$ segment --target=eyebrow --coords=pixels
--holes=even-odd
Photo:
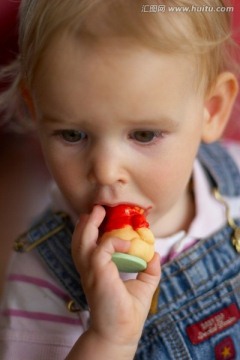
[[[44,123],[55,124],[59,126],[69,126],[76,127],[80,125],[80,122],[75,120],[70,120],[69,121],[70,117],[66,117],[65,120],[63,117],[59,116],[54,116],[46,114],[41,114],[40,119],[41,122]],[[82,122],[81,123],[82,125]]]
[[[178,128],[180,124],[180,121],[172,118],[168,116],[158,116],[160,117],[154,116],[149,117],[135,118],[130,118],[130,117],[123,120],[122,121],[122,122],[127,124],[131,124],[137,127],[145,126],[156,127],[165,127],[169,129],[169,130]],[[66,120],[60,116],[58,117],[46,114],[42,114],[41,119],[43,122],[59,124],[60,125],[77,126],[81,125],[82,126],[90,124],[88,123],[93,123],[93,120],[89,121],[85,119],[71,120],[73,121]],[[100,119],[97,123],[101,123]]]
[[[60,116],[58,117],[53,116],[45,114],[42,114],[40,118],[40,120],[44,122],[59,123],[66,123],[66,120],[62,119]]]
[[[179,120],[171,118],[172,117],[160,115],[162,116],[151,116],[139,118],[130,118],[125,121],[128,122],[128,121],[134,123],[141,125],[141,124],[146,125],[151,125],[155,126],[158,125],[163,126],[165,125],[176,128],[175,127],[179,126],[180,123]]]

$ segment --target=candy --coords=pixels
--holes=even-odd
[[[100,227],[100,241],[101,241],[110,237],[117,237],[122,239],[131,241],[130,248],[127,254],[119,253],[114,253],[112,258],[120,271],[129,272],[138,272],[143,270],[147,267],[147,263],[153,258],[154,252],[154,244],[155,240],[144,214],[145,211],[141,208],[137,206],[125,204],[122,204],[114,207],[105,207],[106,215],[103,222]]]

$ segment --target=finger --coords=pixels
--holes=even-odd
[[[129,292],[136,298],[140,301],[142,307],[148,312],[149,308],[150,308],[152,299],[157,288],[159,284],[161,273],[160,259],[159,254],[155,253],[153,258],[148,264],[147,269],[143,272],[138,273],[137,278],[136,277],[137,282],[130,281],[126,282],[126,286]]]
[[[105,211],[103,207],[99,206],[95,206],[91,214],[89,215],[85,214],[81,216],[75,228],[72,239],[72,255],[75,263],[84,264],[87,259],[96,246],[96,244],[98,237],[98,232],[99,234],[98,228],[102,221],[105,215]]]
[[[151,276],[158,277],[160,277],[161,273],[160,259],[160,255],[157,253],[155,253],[151,261],[149,262],[147,267],[145,271],[140,274],[145,275],[147,274]]]
[[[103,207],[99,206],[94,206],[93,210],[92,210],[91,214],[83,214],[79,219],[79,221],[76,226],[73,235],[73,246],[77,246],[81,244],[89,244],[91,241],[94,242],[98,236],[98,228],[100,225],[105,215],[105,211]],[[85,240],[88,239],[88,241]]]
[[[138,273],[137,278],[137,280],[148,284],[149,286],[149,291],[153,294],[156,289],[158,285],[160,280],[161,274],[160,257],[158,253],[155,253],[153,259],[149,262],[147,267],[145,271],[143,272]]]
[[[112,261],[112,255],[116,252],[126,253],[129,250],[131,243],[130,241],[123,240],[119,238],[111,237],[100,242],[96,248],[95,248],[92,259],[92,265],[96,270],[97,271],[101,271],[107,268],[107,266],[110,262],[117,269],[115,264]]]
[[[88,262],[84,260],[86,265],[81,265],[82,272],[80,271],[83,276],[82,281],[85,290],[94,288],[95,290],[100,287],[105,289],[113,286],[113,283],[120,278],[119,272],[116,265],[112,260],[112,254],[115,252],[128,252],[130,245],[130,241],[126,241],[118,238],[109,238],[104,240],[99,244],[94,249],[89,257]],[[82,267],[86,266],[86,268]],[[104,286],[101,285],[104,284]]]

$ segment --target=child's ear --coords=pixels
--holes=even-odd
[[[34,121],[36,118],[36,114],[34,105],[32,97],[30,91],[24,81],[22,80],[20,83],[20,91],[23,99],[25,103],[31,117]]]
[[[229,72],[224,72],[219,75],[215,84],[207,96],[205,102],[204,120],[202,137],[202,141],[206,143],[210,143],[218,140],[221,136],[227,124],[236,96],[238,92],[238,83],[236,78],[233,73]]]

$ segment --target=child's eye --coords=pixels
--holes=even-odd
[[[139,130],[135,131],[130,134],[130,138],[138,142],[143,143],[150,143],[155,139],[162,135],[161,132],[157,131],[149,130]]]
[[[67,142],[71,143],[75,143],[80,142],[86,139],[87,138],[87,134],[81,131],[73,130],[59,130],[61,131],[57,131],[57,135],[61,137],[61,138]]]

